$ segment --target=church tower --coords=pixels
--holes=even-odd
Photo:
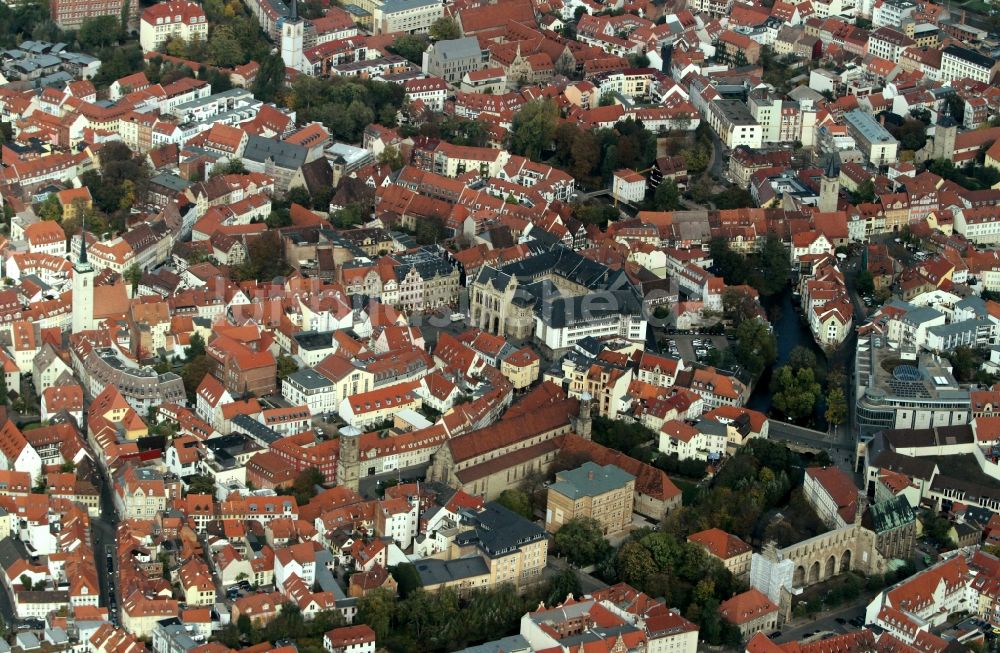
[[[575,430],[578,435],[587,440],[592,440],[592,406],[593,398],[586,390],[581,396],[578,413],[575,423]]]
[[[838,156],[834,154],[829,157],[827,165],[820,182],[820,192],[818,204],[819,211],[824,212],[832,212],[837,210],[839,192],[840,188]]]
[[[952,160],[954,154],[958,123],[951,115],[946,106],[945,111],[941,114],[935,126],[934,135],[931,141],[931,159],[939,159]]]
[[[95,273],[87,258],[87,246],[85,223],[81,235],[82,243],[78,262],[74,265],[72,289],[72,333],[76,333],[93,328],[94,312],[94,288],[93,284]]]
[[[292,0],[289,16],[285,18],[282,25],[281,42],[281,55],[286,67],[298,71],[302,71],[303,52],[304,22],[298,14],[297,7],[297,0]]]
[[[340,449],[337,467],[337,485],[348,487],[356,492],[359,491],[360,469],[360,460],[359,443],[361,432],[356,428],[348,426],[341,429],[339,434],[340,444]]]

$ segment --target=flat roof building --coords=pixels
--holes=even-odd
[[[855,140],[859,148],[868,158],[871,163],[876,166],[888,166],[897,162],[899,142],[871,115],[859,109],[855,109],[843,115],[850,134]]]

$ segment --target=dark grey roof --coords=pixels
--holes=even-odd
[[[450,560],[425,559],[415,563],[422,585],[427,586],[456,581],[471,577],[489,574],[489,568],[484,560],[478,556]]]
[[[953,44],[947,46],[942,50],[942,54],[948,54],[964,60],[975,65],[989,69],[995,64],[994,60],[973,50]]]
[[[563,328],[569,325],[584,323],[604,319],[610,316],[627,314],[636,315],[642,311],[641,302],[634,291],[625,290],[623,291],[613,291],[593,292],[585,295],[566,298],[560,297],[547,301],[536,307],[537,316],[550,328]]]
[[[160,173],[150,178],[150,183],[158,185],[174,191],[182,191],[190,187],[192,183],[176,174],[170,173]]]
[[[500,292],[504,291],[511,281],[511,275],[505,273],[500,271],[495,268],[487,266],[483,266],[479,271],[476,278],[476,283],[485,284],[489,282]]]
[[[500,557],[510,554],[521,546],[532,543],[544,538],[544,531],[541,527],[495,502],[489,502],[478,512],[469,510],[461,512],[463,523],[471,524],[473,528],[456,536],[455,541],[458,546],[476,545],[489,557]]]
[[[873,467],[902,473],[919,479],[928,480],[933,476],[936,465],[932,459],[910,457],[887,450],[878,454],[871,463]]]
[[[827,178],[834,179],[839,177],[839,156],[836,152],[829,156],[824,176]]]
[[[233,427],[249,436],[266,444],[270,444],[279,440],[282,436],[271,428],[261,423],[246,415],[238,415],[232,419]],[[232,434],[226,437],[232,437],[239,434]]]
[[[19,560],[27,560],[29,555],[23,542],[8,536],[0,540],[0,566],[5,570]]]
[[[326,377],[312,369],[309,368],[300,370],[288,375],[288,379],[293,381],[303,387],[309,389],[316,389],[333,386],[333,383]]]
[[[250,135],[246,147],[243,153],[243,158],[262,163],[269,159],[273,160],[276,166],[282,168],[290,170],[298,170],[304,165],[308,152],[306,148],[298,144],[275,140],[255,135]]]
[[[434,53],[442,60],[457,60],[469,58],[482,58],[482,50],[478,38],[473,36],[463,38],[439,41],[433,45]]]

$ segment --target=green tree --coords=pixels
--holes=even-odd
[[[508,489],[503,491],[497,499],[497,502],[512,511],[529,520],[533,519],[533,511],[530,497],[526,492],[516,489]]]
[[[123,278],[131,287],[134,294],[141,280],[143,272],[136,264],[133,264],[123,272]]]
[[[870,271],[864,269],[857,274],[855,282],[857,290],[861,295],[870,295],[874,293],[875,289],[873,276]]]
[[[827,422],[833,425],[838,425],[842,424],[846,421],[848,408],[844,390],[840,387],[833,387],[828,390],[826,401],[827,401],[827,409],[825,415]]]
[[[680,192],[675,182],[671,179],[667,179],[662,181],[657,187],[653,197],[652,206],[653,210],[662,211],[673,211],[681,208],[681,199]]]
[[[423,55],[430,43],[426,35],[411,35],[407,34],[397,38],[386,48],[391,52],[403,57],[414,64],[421,65]]]
[[[873,179],[869,178],[859,184],[853,196],[855,204],[874,202],[876,198],[876,191]]]
[[[443,16],[435,20],[432,24],[429,30],[430,38],[435,41],[457,39],[461,37],[461,31],[455,19],[449,16]]]
[[[579,204],[574,207],[573,216],[585,224],[597,225],[603,227],[609,223],[618,220],[620,216],[619,210],[610,205],[599,202],[588,204]]]
[[[789,254],[781,240],[776,234],[769,234],[766,238],[760,256],[760,270],[753,280],[754,287],[764,296],[772,295],[778,292],[786,286],[789,280],[790,268]]]
[[[191,336],[187,350],[187,360],[191,360],[205,355],[206,351],[205,347],[206,345],[204,338],[198,333],[195,333]]]
[[[406,163],[400,150],[396,147],[392,145],[388,145],[379,156],[378,160],[380,164],[387,165],[392,171],[396,171],[402,168]]]
[[[744,367],[752,376],[757,377],[777,359],[777,349],[776,338],[765,321],[757,319],[747,319],[738,325],[735,332],[736,342],[733,348],[733,353],[738,363]]]
[[[180,373],[189,401],[193,403],[195,401],[196,393],[198,387],[204,379],[206,375],[210,373],[213,367],[212,361],[204,354],[193,359],[189,357],[189,361],[183,366]]]
[[[283,240],[277,232],[267,231],[249,243],[247,260],[234,268],[232,272],[236,279],[241,280],[255,279],[259,281],[268,281],[282,277],[288,272],[289,268],[286,260]]]
[[[241,635],[249,636],[252,630],[252,624],[249,616],[245,614],[241,614],[237,621],[237,627]]]
[[[974,378],[979,368],[979,361],[974,351],[970,347],[962,345],[944,353],[946,357],[953,366],[955,376],[958,381],[965,383],[971,382]]]
[[[566,600],[568,596],[579,597],[582,593],[582,589],[579,578],[575,570],[571,568],[565,568],[550,580],[546,594],[545,603],[549,606],[553,606],[558,605]]]
[[[441,218],[434,216],[429,216],[417,221],[414,233],[418,244],[423,245],[436,244],[446,239],[446,229],[444,223]]]
[[[400,563],[390,569],[391,575],[397,583],[397,588],[400,598],[404,599],[423,586],[415,566],[410,563]]]
[[[286,72],[284,62],[279,54],[269,54],[258,62],[260,66],[252,87],[254,96],[264,102],[273,102],[277,100],[284,87]]]
[[[277,377],[279,381],[282,381],[294,372],[298,371],[299,367],[295,360],[290,356],[281,353],[276,360],[277,370]]]
[[[189,494],[214,495],[215,491],[215,481],[211,476],[200,474],[189,478],[187,482]]]
[[[7,377],[6,373],[0,372],[0,404],[5,406],[9,404],[9,390],[7,386]]]
[[[740,254],[732,251],[727,240],[721,237],[713,237],[710,241],[710,254],[719,273],[724,279],[727,285],[740,285],[746,283],[748,276],[746,261]]]
[[[624,543],[617,553],[615,561],[615,567],[619,577],[624,582],[635,585],[641,583],[647,578],[659,571],[648,549],[636,540],[631,540]]]
[[[813,369],[804,369],[794,370],[790,365],[784,365],[779,369],[772,385],[774,389],[773,398],[773,405],[784,414],[794,420],[802,419],[811,415],[821,394],[821,386],[815,379]]]
[[[804,346],[798,345],[790,351],[787,363],[793,370],[806,369],[811,369],[818,374],[818,362],[816,356],[812,350]]]
[[[521,155],[536,161],[541,159],[542,152],[552,144],[559,116],[558,105],[552,100],[548,98],[529,102],[521,107],[514,117],[511,127],[510,145],[512,153]]]
[[[44,220],[55,221],[60,221],[63,213],[62,206],[59,201],[58,197],[55,193],[51,193],[46,198],[38,207],[37,212],[38,216]]]
[[[359,598],[357,606],[358,610],[356,618],[357,622],[369,625],[375,631],[377,639],[383,640],[389,637],[392,623],[397,607],[396,598],[388,589],[379,588]]]
[[[308,467],[297,475],[293,483],[292,490],[293,495],[300,506],[308,503],[317,493],[316,487],[322,485],[324,481],[324,477],[321,471],[315,467]]]
[[[235,36],[231,27],[226,24],[215,28],[208,42],[207,51],[209,62],[217,66],[230,68],[245,62],[246,56],[240,43]]]
[[[595,564],[606,558],[611,548],[606,540],[600,523],[593,518],[573,518],[562,525],[555,534],[554,539],[555,550],[561,555],[565,556],[570,563],[576,566],[582,567]]]
[[[32,591],[33,583],[31,578],[25,574],[22,574],[19,579],[21,584],[26,591]]]
[[[934,543],[946,549],[955,548],[955,544],[950,536],[951,524],[948,519],[928,510],[921,512],[919,517],[922,527],[922,536]]]
[[[646,68],[650,66],[650,61],[647,55],[641,54],[632,54],[628,56],[630,65],[637,68]]]
[[[121,36],[121,23],[118,17],[110,15],[84,19],[77,35],[77,39],[83,48],[91,51],[118,43]]]

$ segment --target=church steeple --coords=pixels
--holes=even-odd
[[[834,179],[839,177],[839,155],[835,153],[829,156],[824,176],[830,179]]]
[[[286,67],[304,73],[303,59],[304,21],[298,14],[297,0],[291,0],[289,15],[282,20],[281,43],[281,56]]]
[[[817,204],[817,208],[822,212],[831,212],[837,210],[840,187],[839,172],[839,157],[837,153],[832,153],[829,158],[826,167],[820,180],[820,192]]]
[[[71,333],[77,333],[94,328],[94,295],[93,278],[95,274],[93,267],[89,263],[87,253],[87,234],[85,220],[81,230],[81,247],[79,259],[73,269],[72,282],[72,294]]]
[[[82,220],[81,237],[81,248],[79,257],[77,267],[82,268],[90,268],[87,253],[86,219],[84,215]]]

